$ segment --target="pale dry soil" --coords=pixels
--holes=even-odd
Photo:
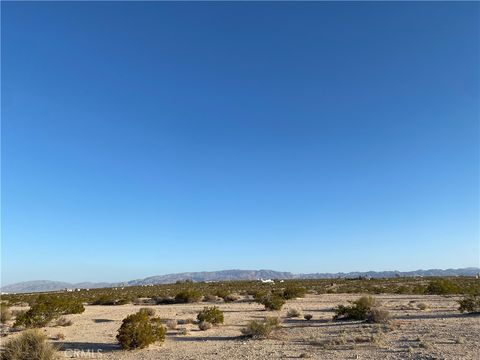
[[[106,359],[286,359],[304,358],[325,359],[480,359],[480,316],[459,314],[455,297],[399,295],[379,295],[375,296],[392,315],[393,319],[389,325],[369,324],[362,322],[332,321],[333,307],[357,299],[361,294],[329,294],[324,295],[308,295],[304,298],[288,301],[281,311],[265,311],[262,305],[251,302],[216,303],[225,315],[225,324],[202,332],[195,324],[179,325],[178,328],[185,328],[189,330],[187,335],[181,335],[179,330],[168,330],[164,344],[153,344],[147,349],[131,351],[122,351],[116,341],[115,336],[123,318],[143,307],[136,305],[110,306],[86,306],[85,313],[65,316],[74,322],[70,327],[47,327],[42,330],[52,339],[60,332],[64,334],[64,340],[51,340],[62,349],[61,358]],[[251,340],[243,338],[240,330],[250,320],[260,320],[266,316],[280,316],[283,326],[268,340]],[[197,312],[210,303],[149,306],[164,320],[196,318]],[[302,318],[286,319],[287,311],[292,308],[301,310]],[[313,319],[309,321],[303,320],[303,314],[313,314]],[[416,307],[420,303],[426,303],[427,309],[422,311]],[[4,340],[18,335],[14,333],[7,336]]]

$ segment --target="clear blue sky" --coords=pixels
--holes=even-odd
[[[322,272],[479,266],[479,3],[46,3],[2,3],[2,276],[4,284],[31,279],[115,281],[173,272],[230,269],[272,269],[297,272]]]

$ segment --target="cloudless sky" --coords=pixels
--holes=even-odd
[[[2,283],[39,279],[74,281],[120,281],[173,272],[231,269],[269,269],[297,272],[326,272],[479,266],[479,3],[264,3],[2,2]]]

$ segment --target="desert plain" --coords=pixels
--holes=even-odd
[[[60,358],[97,359],[183,359],[292,359],[301,358],[324,359],[478,359],[480,355],[480,316],[476,314],[463,314],[458,311],[458,296],[420,295],[375,295],[375,299],[390,312],[391,320],[386,324],[373,324],[362,321],[332,321],[335,306],[357,299],[361,294],[308,294],[304,297],[291,300],[279,311],[266,311],[263,306],[245,297],[235,302],[208,302],[144,306],[129,304],[115,306],[87,305],[83,313],[64,316],[73,323],[68,327],[48,326],[40,329],[60,351]],[[128,315],[136,312],[142,307],[151,307],[165,324],[173,319],[179,323],[175,328],[168,328],[164,343],[156,343],[144,349],[129,351],[122,350],[115,338],[122,321]],[[257,340],[245,338],[241,331],[250,320],[262,320],[266,316],[280,317],[281,327],[273,332],[269,339]],[[224,312],[224,323],[202,332],[191,320],[195,320],[197,313],[205,307],[214,304]],[[8,332],[2,339],[2,343],[11,338],[18,336],[19,332]],[[301,315],[293,318],[286,317],[290,309],[297,309]],[[303,319],[306,314],[313,315],[311,320]],[[11,310],[26,309],[18,306]]]

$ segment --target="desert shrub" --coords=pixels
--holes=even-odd
[[[311,314],[305,314],[304,317],[304,319],[308,321],[312,319],[313,317],[313,315]]]
[[[306,293],[306,289],[302,287],[296,286],[290,285],[292,286],[287,286],[283,291],[281,296],[286,300],[295,299],[295,298],[304,297]]]
[[[181,328],[178,330],[178,334],[181,335],[188,335],[189,333],[188,329],[186,328]]]
[[[192,289],[188,289],[178,293],[175,297],[176,302],[181,303],[190,303],[199,302],[202,298],[202,294],[198,290]]]
[[[428,294],[441,295],[454,294],[459,293],[460,289],[457,285],[450,280],[446,279],[437,279],[430,281],[430,282],[426,289],[426,293]]]
[[[108,295],[103,295],[98,298],[92,302],[92,305],[104,305],[108,306],[123,305],[127,304],[129,302],[128,299],[124,298],[118,298]]]
[[[144,348],[153,343],[159,341],[164,341],[165,337],[165,330],[161,324],[160,318],[148,316],[145,312],[137,312],[126,317],[122,322],[122,324],[118,331],[117,338],[122,348],[128,350],[139,348]]]
[[[281,310],[281,309],[285,303],[286,302],[284,298],[276,294],[271,294],[262,297],[256,302],[258,302],[264,305],[266,310]]]
[[[6,304],[2,303],[0,305],[0,321],[3,325],[4,324],[12,318],[12,314],[9,308]]]
[[[59,332],[60,333],[55,334],[54,337],[55,340],[63,340],[65,339],[65,335],[64,334]]]
[[[198,325],[199,329],[203,331],[205,331],[212,328],[213,325],[209,322],[205,321],[201,321]]]
[[[249,322],[246,327],[241,330],[243,335],[255,339],[263,339],[268,338],[272,331],[280,327],[280,322],[278,318],[270,317],[266,317],[263,321],[259,321],[255,320]]]
[[[434,349],[434,347],[431,342],[427,341],[429,340],[421,339],[418,345],[419,347],[427,350],[430,351]]]
[[[154,305],[156,304],[156,300],[153,298],[137,298],[132,301],[132,304],[137,305]]]
[[[206,302],[216,302],[220,299],[217,296],[209,294],[208,294],[204,296],[203,301]]]
[[[390,314],[388,310],[380,308],[371,308],[367,315],[367,321],[375,323],[387,323],[390,319]]]
[[[177,301],[175,298],[171,297],[155,297],[153,299],[157,305],[169,305],[177,303]]]
[[[270,294],[266,292],[262,291],[256,291],[255,293],[254,291],[253,297],[254,301],[258,303],[263,304],[263,300],[267,297],[271,295]]]
[[[20,316],[26,312],[28,310],[13,310],[11,311],[12,317],[17,318],[15,317]]]
[[[175,330],[176,329],[178,324],[177,320],[173,319],[172,320],[168,320],[166,325],[168,329],[173,330]]]
[[[287,313],[287,317],[290,318],[297,318],[301,316],[301,314],[299,310],[295,309],[291,308],[293,309],[289,309]]]
[[[140,308],[138,312],[140,312],[146,314],[148,316],[153,317],[155,314],[155,309],[146,307],[142,307],[144,308]]]
[[[367,320],[368,317],[371,310],[375,305],[375,299],[368,296],[364,296],[351,303],[353,304],[350,306],[339,305],[335,310],[335,314],[334,319],[363,320]]]
[[[460,300],[458,302],[460,306],[459,305],[459,309],[462,313],[464,312],[471,313],[480,312],[480,294],[469,294],[464,297]]]
[[[201,322],[206,321],[212,324],[223,324],[224,320],[224,316],[222,311],[218,308],[218,307],[215,306],[211,307],[206,307],[201,311],[199,312],[197,316],[197,320]]]
[[[427,307],[427,304],[423,303],[419,303],[418,305],[417,303],[417,307],[418,309],[423,311],[427,309],[428,305]]]
[[[12,339],[6,343],[2,353],[1,359],[6,360],[49,360],[58,359],[57,351],[53,345],[47,341],[47,337],[37,330],[26,330],[21,335],[16,338]]]
[[[224,298],[230,294],[230,291],[226,289],[220,289],[215,292],[215,294],[216,296],[223,299]]]
[[[17,315],[14,327],[22,326],[29,327],[42,327],[47,325],[51,321],[62,315],[82,313],[85,309],[82,303],[74,299],[64,299],[63,298],[41,295],[38,298],[26,312]]]
[[[60,326],[65,327],[70,326],[72,325],[72,321],[62,316],[56,320],[55,324],[56,326]]]
[[[240,296],[236,294],[229,294],[223,298],[225,302],[234,302],[239,300],[240,298]]]

